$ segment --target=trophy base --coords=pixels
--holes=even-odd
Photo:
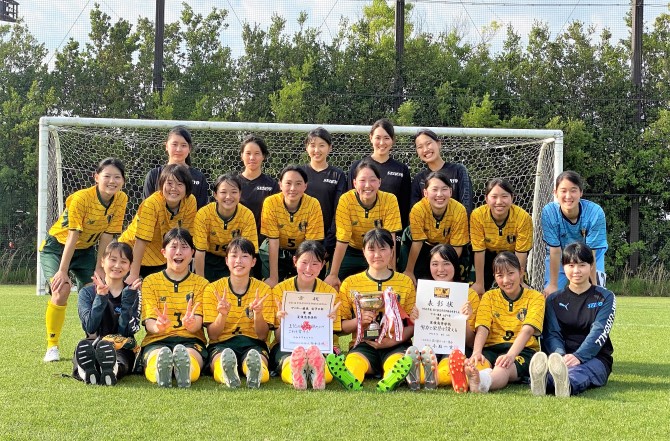
[[[363,340],[377,340],[380,334],[380,330],[376,329],[371,330],[369,329],[364,332]]]

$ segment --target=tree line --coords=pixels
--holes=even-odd
[[[403,104],[395,111],[395,77],[394,12],[384,0],[374,0],[355,22],[343,18],[331,42],[325,42],[317,29],[306,26],[307,15],[298,16],[299,29],[289,35],[284,18],[275,15],[268,27],[245,23],[242,32],[244,54],[235,58],[220,36],[229,21],[228,10],[213,8],[209,14],[198,14],[184,1],[179,21],[165,24],[163,94],[151,90],[155,26],[149,18],[139,18],[135,24],[122,19],[114,21],[96,5],[90,15],[91,30],[88,44],[70,39],[49,61],[46,49],[22,23],[0,26],[0,188],[3,194],[0,213],[31,212],[20,220],[25,231],[35,232],[37,193],[37,120],[44,115],[93,117],[338,124],[367,124],[384,116],[401,125],[562,129],[565,134],[564,168],[578,171],[588,183],[587,193],[655,195],[639,197],[643,236],[665,237],[670,200],[669,186],[670,86],[670,13],[661,14],[644,34],[643,120],[636,121],[637,96],[630,79],[630,41],[613,41],[608,29],[596,34],[595,28],[575,20],[554,38],[545,23],[535,22],[525,44],[512,26],[502,30],[492,25],[492,32],[507,32],[502,48],[494,52],[486,41],[468,44],[459,28],[436,34],[415,30],[411,18],[405,21],[405,53],[402,66]],[[610,272],[620,272],[632,250],[640,250],[645,263],[665,262],[670,255],[670,241],[655,247],[657,253],[645,253],[648,243],[628,243],[628,220],[608,216]],[[606,198],[599,201],[607,213],[626,211],[630,198]],[[0,235],[16,227],[17,216],[0,216]],[[34,245],[35,236],[24,238],[28,247]],[[1,247],[8,238],[0,237]],[[409,18],[412,5],[406,5]]]

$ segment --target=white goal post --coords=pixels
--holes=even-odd
[[[141,201],[143,181],[148,170],[166,162],[165,143],[168,130],[182,124],[192,132],[194,145],[192,153],[193,166],[203,171],[211,185],[219,174],[240,171],[242,167],[239,152],[240,141],[247,133],[255,133],[265,138],[271,152],[263,171],[276,178],[280,170],[289,163],[303,164],[309,162],[303,145],[307,133],[318,125],[312,124],[293,124],[88,118],[41,117],[39,124],[39,162],[37,247],[41,244],[49,228],[64,209],[65,199],[74,191],[94,185],[93,174],[98,161],[111,156],[121,159],[126,167],[126,184],[124,191],[130,196],[124,227],[132,218]],[[531,287],[541,288],[543,282],[545,249],[542,239],[540,216],[542,207],[552,199],[553,180],[563,170],[563,132],[558,130],[459,128],[430,127],[442,140],[442,156],[445,161],[463,163],[467,168],[472,181],[474,207],[484,204],[484,191],[487,181],[496,177],[508,179],[516,190],[515,202],[532,214],[534,227],[534,244],[528,262]],[[333,136],[333,150],[329,158],[330,163],[347,171],[352,161],[370,154],[369,126],[323,125]],[[391,153],[393,157],[409,166],[412,176],[425,166],[418,159],[411,137],[420,127],[396,126],[396,142]],[[37,294],[44,294],[44,281],[38,252],[37,263]]]

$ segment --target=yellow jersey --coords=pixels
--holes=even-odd
[[[434,215],[428,199],[425,197],[415,204],[410,213],[410,230],[413,241],[425,241],[428,245],[449,244],[455,247],[461,247],[469,243],[469,234],[467,213],[465,207],[460,203],[454,199],[450,199],[445,212],[439,220]]]
[[[119,238],[120,242],[128,243],[132,248],[137,238],[148,242],[142,261],[142,266],[157,266],[165,264],[166,260],[161,252],[163,237],[171,228],[180,227],[192,231],[197,210],[195,197],[191,195],[181,201],[178,212],[174,215],[167,206],[166,201],[161,192],[156,192],[141,203],[136,215],[128,227]]]
[[[290,214],[284,203],[283,194],[279,193],[267,197],[264,201],[261,216],[261,234],[271,239],[279,239],[279,245],[281,249],[295,250],[304,240],[313,240],[322,241],[324,237],[324,228],[322,212],[318,200],[308,195],[303,195],[296,211]]]
[[[523,209],[515,205],[511,206],[507,217],[501,226],[495,223],[488,205],[483,205],[473,211],[470,217],[470,238],[473,251],[489,251],[500,252],[504,251],[517,252],[528,252],[533,247],[533,226],[531,216]]]
[[[241,204],[238,205],[233,215],[228,220],[221,217],[217,210],[217,202],[212,202],[199,209],[195,218],[193,233],[193,239],[196,250],[211,253],[218,256],[225,257],[227,253],[227,246],[233,238],[239,237],[243,237],[251,241],[254,245],[256,253],[258,252],[258,238],[254,215],[250,210]]]
[[[378,191],[376,201],[370,209],[362,206],[356,190],[351,190],[341,195],[336,212],[336,238],[338,242],[343,242],[356,249],[363,250],[363,237],[370,230],[376,228],[384,228],[393,233],[399,232],[402,228],[399,208],[396,196],[382,191]]]

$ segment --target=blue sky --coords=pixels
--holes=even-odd
[[[442,31],[456,27],[461,30],[468,41],[476,42],[486,37],[485,27],[493,21],[503,24],[503,29],[490,39],[493,48],[499,47],[505,36],[504,26],[511,23],[522,37],[526,36],[534,21],[547,22],[554,38],[570,21],[578,20],[594,25],[599,33],[605,26],[611,30],[615,39],[627,39],[628,31],[624,23],[624,17],[629,8],[630,0],[569,0],[565,1],[531,0],[407,0],[415,5],[411,17],[418,29],[436,34]],[[289,33],[297,28],[296,18],[301,10],[308,13],[308,26],[320,28],[323,40],[329,41],[336,32],[341,17],[348,17],[352,22],[361,16],[363,6],[372,2],[368,0],[193,0],[189,2],[195,11],[206,14],[212,7],[223,8],[229,11],[227,22],[230,26],[220,35],[226,45],[230,46],[235,57],[242,53],[241,28],[244,22],[257,23],[266,29],[274,12],[287,19],[287,29]],[[90,28],[88,15],[96,0],[70,0],[64,1],[42,0],[20,0],[19,12],[35,37],[45,44],[51,55],[63,42],[63,38],[72,38],[85,43]],[[155,16],[155,0],[97,0],[101,8],[115,20],[121,17],[133,23],[142,15],[153,20]],[[645,22],[649,27],[656,16],[668,10],[667,4],[660,0],[645,2]],[[180,13],[182,0],[166,0],[166,22],[177,21]]]

